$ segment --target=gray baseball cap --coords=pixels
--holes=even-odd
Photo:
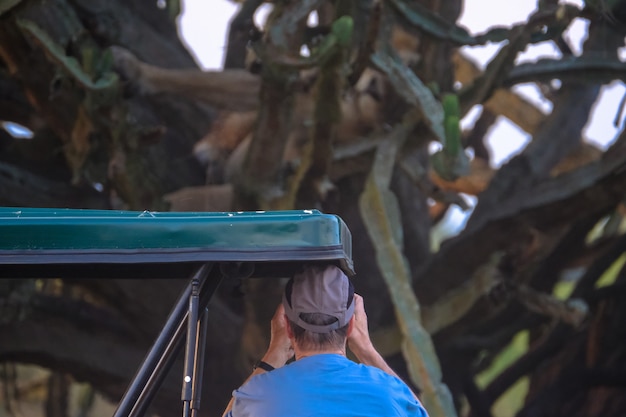
[[[295,274],[286,285],[283,297],[283,303],[286,314],[290,320],[305,329],[317,333],[326,333],[345,326],[351,318],[354,312],[354,290],[351,282],[341,269],[333,265],[323,266],[306,266],[303,271]],[[322,313],[335,317],[336,321],[326,325],[317,325],[305,322],[301,317],[301,313]]]

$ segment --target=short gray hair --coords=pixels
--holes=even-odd
[[[289,323],[294,335],[295,340],[299,347],[308,350],[320,350],[328,348],[340,349],[344,349],[347,337],[347,332],[349,323],[344,326],[329,332],[323,333],[318,333],[307,330],[301,327],[289,319]],[[301,313],[300,318],[305,322],[316,325],[326,325],[338,320],[334,317],[323,313]]]

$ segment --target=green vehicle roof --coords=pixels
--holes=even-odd
[[[242,262],[277,267],[281,263],[333,261],[348,273],[353,274],[350,231],[339,217],[314,210],[263,212],[148,212],[100,210],[11,208],[0,208],[0,268],[1,276],[19,276],[19,271],[29,269],[18,265],[30,265],[38,275],[56,265],[64,265],[65,272],[79,265],[124,264],[166,264],[212,262]],[[47,266],[48,269],[32,267],[37,265]]]

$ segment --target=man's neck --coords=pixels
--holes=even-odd
[[[346,357],[346,352],[345,348],[341,349],[334,348],[324,349],[309,350],[305,349],[300,349],[296,347],[295,350],[295,357],[297,361],[305,357],[313,356],[323,354],[338,354]]]

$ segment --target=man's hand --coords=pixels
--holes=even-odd
[[[348,345],[350,349],[361,363],[376,367],[389,374],[398,377],[398,376],[389,366],[381,355],[377,352],[370,339],[367,320],[367,316],[365,312],[363,299],[359,294],[354,294],[355,309],[354,314],[354,322],[352,330],[348,337]]]
[[[294,356],[294,352],[287,331],[287,325],[285,317],[285,311],[281,302],[276,310],[271,322],[271,333],[270,344],[267,351],[261,360],[276,368],[284,366],[288,360]],[[234,396],[228,404],[222,416],[223,417],[232,416],[231,412],[234,402]],[[252,377],[265,371],[260,367],[255,369],[245,382],[249,381]]]
[[[371,352],[375,350],[369,336],[367,317],[364,307],[364,302],[362,297],[358,294],[354,294],[355,309],[354,312],[354,322],[352,330],[348,337],[348,345],[351,351],[355,354],[359,361],[364,362],[365,357],[371,354]]]
[[[280,303],[276,310],[271,322],[271,336],[269,348],[262,360],[276,368],[282,367],[290,359],[294,356],[294,351],[287,333],[285,313],[282,303]]]

